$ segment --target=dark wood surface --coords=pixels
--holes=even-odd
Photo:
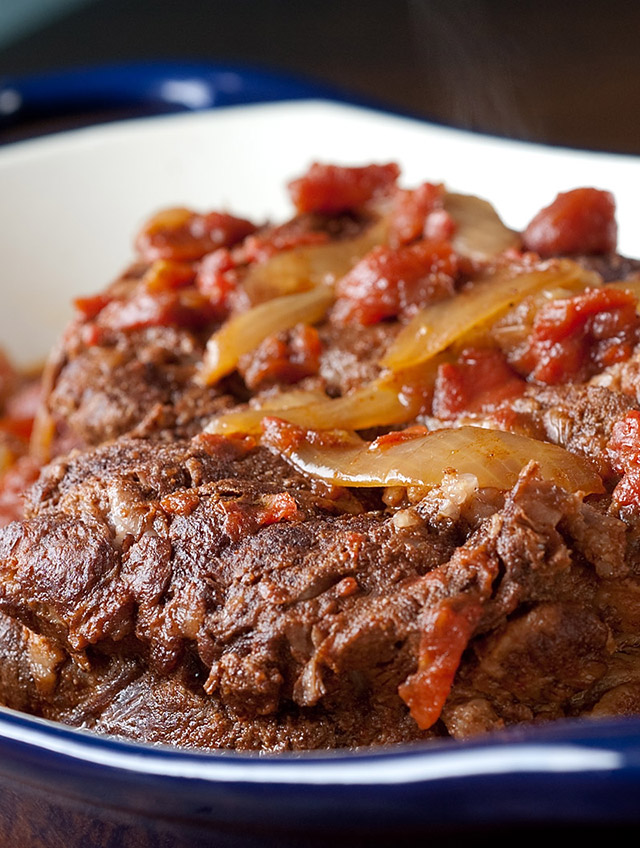
[[[355,94],[373,98],[392,107],[449,124],[495,134],[567,146],[640,154],[640,4],[629,0],[553,0],[275,0],[97,0],[0,51],[0,76],[103,63],[150,59],[184,59],[240,63],[288,71],[337,85]]]

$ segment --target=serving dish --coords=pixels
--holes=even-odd
[[[439,835],[525,825],[637,824],[640,820],[637,797],[640,786],[640,720],[589,723],[564,722],[542,728],[512,731],[479,741],[366,753],[263,757],[225,754],[207,755],[133,745],[91,735],[0,709],[0,834],[6,844],[61,845],[308,845],[325,840],[366,845],[401,834]],[[89,128],[8,146],[0,150],[0,225],[3,236],[4,309],[0,318],[0,339],[25,366],[44,356],[66,320],[70,297],[100,289],[128,262],[132,235],[149,213],[162,206],[222,207],[257,218],[286,216],[289,207],[281,185],[316,159],[346,164],[398,160],[408,184],[426,178],[491,198],[510,226],[520,227],[559,191],[581,185],[603,186],[617,195],[621,253],[640,255],[635,219],[635,189],[640,177],[640,162],[634,158],[546,148],[473,135],[344,104],[310,100],[141,119]]]

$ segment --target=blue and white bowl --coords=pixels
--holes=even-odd
[[[612,190],[617,197],[621,252],[640,257],[640,234],[637,228],[640,164],[639,158],[548,148],[470,134],[341,102],[332,93],[238,69],[179,69],[155,67],[94,72],[6,83],[0,90],[6,121],[49,111],[115,106],[124,86],[143,104],[172,104],[196,111],[93,126],[0,147],[0,237],[2,241],[3,308],[0,312],[0,342],[25,366],[43,358],[68,317],[71,297],[99,290],[130,261],[132,237],[146,217],[162,206],[184,205],[199,209],[225,208],[260,220],[290,215],[284,184],[315,160],[351,164],[396,160],[408,185],[427,179],[491,199],[509,225],[520,227],[558,192],[585,184]],[[281,846],[409,844],[420,840],[536,827],[640,824],[640,719],[559,723],[510,731],[468,743],[440,743],[374,752],[271,756],[195,753],[128,743],[89,734],[0,708],[0,844],[49,848],[198,848],[202,846]]]

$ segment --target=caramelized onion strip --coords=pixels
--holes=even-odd
[[[243,287],[251,304],[255,305],[276,297],[308,290],[320,284],[330,285],[343,276],[366,254],[376,246],[385,242],[388,234],[388,220],[382,218],[370,225],[360,234],[351,238],[341,238],[326,244],[301,246],[276,254],[265,262],[252,265],[243,280]]]
[[[375,427],[397,425],[409,421],[417,414],[421,402],[419,398],[406,398],[402,395],[401,388],[393,379],[381,378],[339,398],[327,398],[320,400],[313,397],[300,397],[298,402],[291,402],[290,393],[283,393],[281,405],[277,396],[259,408],[250,408],[230,411],[215,418],[206,426],[206,432],[224,435],[239,432],[255,435],[262,432],[262,421],[266,415],[273,415],[308,430],[362,430]]]
[[[470,288],[452,298],[431,305],[420,311],[400,333],[382,360],[382,365],[394,371],[411,367],[424,363],[473,332],[487,327],[527,296],[547,288],[565,288],[572,291],[602,284],[599,275],[587,271],[571,260],[552,260],[543,267],[526,272],[501,269],[477,282]]]
[[[476,196],[446,192],[444,200],[444,207],[458,225],[452,239],[452,246],[456,252],[473,260],[480,261],[488,260],[511,248],[519,248],[521,240],[519,234],[506,227],[492,205],[487,201]]]
[[[386,437],[371,443],[324,443],[320,440],[295,440],[283,451],[291,463],[303,473],[337,485],[354,487],[419,486],[428,488],[439,485],[446,473],[469,474],[476,476],[478,487],[491,487],[503,490],[512,488],[523,468],[532,460],[537,464],[540,475],[569,491],[589,494],[603,491],[602,480],[586,460],[552,444],[508,432],[467,426],[440,430],[395,441]],[[270,439],[267,432],[267,441],[278,449],[278,440]]]
[[[333,300],[333,292],[328,286],[319,286],[309,291],[275,298],[252,308],[231,318],[209,339],[197,378],[199,383],[210,386],[235,369],[241,356],[254,350],[267,337],[291,328],[300,323],[312,324],[322,319]]]

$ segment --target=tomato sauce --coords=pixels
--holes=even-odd
[[[523,234],[523,243],[526,250],[534,251],[543,257],[564,254],[593,254],[614,252],[617,244],[617,225],[615,217],[615,202],[613,196],[608,192],[592,188],[579,188],[568,192],[559,194],[553,202],[538,213],[529,224]]]
[[[461,353],[456,363],[444,363],[439,366],[436,379],[433,401],[433,415],[444,420],[451,420],[464,413],[477,413],[490,412],[502,402],[521,395],[526,387],[526,382],[510,367],[501,351],[493,349],[469,348]]]
[[[216,211],[201,215],[183,207],[160,211],[144,225],[136,240],[136,248],[141,257],[146,260],[166,259],[180,261],[194,261],[222,246],[233,246],[255,231],[256,227],[251,221]]]
[[[440,184],[425,183],[413,190],[399,190],[395,197],[391,215],[389,241],[392,246],[408,244],[421,238],[425,238],[432,241],[448,241],[456,230],[455,222],[444,208],[445,188]]]
[[[291,384],[318,373],[322,346],[317,330],[310,325],[299,324],[284,338],[280,336],[269,336],[253,354],[248,355],[248,361],[244,368],[240,365],[246,386],[252,390],[274,383]]]
[[[623,475],[613,492],[613,499],[621,506],[627,506],[640,507],[640,412],[636,410],[631,410],[621,419],[614,424],[611,437],[607,445],[607,452],[614,470]]]
[[[640,320],[636,312],[636,298],[632,293],[619,289],[602,287],[588,290],[573,297],[554,300],[538,311],[526,346],[512,363],[536,381],[548,384],[558,384],[573,381],[583,381],[608,366],[629,358],[640,335]]]
[[[455,279],[458,272],[458,259],[450,244],[446,242],[421,241],[396,249],[386,246],[378,246],[357,263],[348,274],[336,283],[337,300],[333,316],[338,323],[356,323],[371,325],[385,319],[401,316],[408,317],[420,307],[453,293]]]
[[[464,651],[482,614],[482,604],[468,600],[456,606],[455,601],[444,601],[427,616],[419,647],[417,672],[398,688],[399,695],[408,706],[415,721],[423,729],[429,728],[437,721],[450,691]]]
[[[287,492],[263,495],[258,503],[243,502],[238,500],[221,501],[218,506],[225,514],[224,532],[233,540],[240,540],[249,535],[254,535],[258,528],[267,526],[285,521],[303,520],[305,516],[298,506],[294,498]]]
[[[209,299],[196,290],[192,288],[179,291],[162,291],[151,294],[143,289],[137,292],[129,300],[115,300],[104,307],[98,318],[99,328],[117,331],[134,330],[157,326],[175,326],[195,329],[203,327],[215,318],[215,310],[211,307]]]
[[[289,183],[289,193],[298,213],[312,212],[324,214],[334,214],[357,209],[377,196],[387,193],[393,188],[401,171],[395,162],[382,165],[374,164],[363,167],[344,167],[314,163],[305,175]]]

